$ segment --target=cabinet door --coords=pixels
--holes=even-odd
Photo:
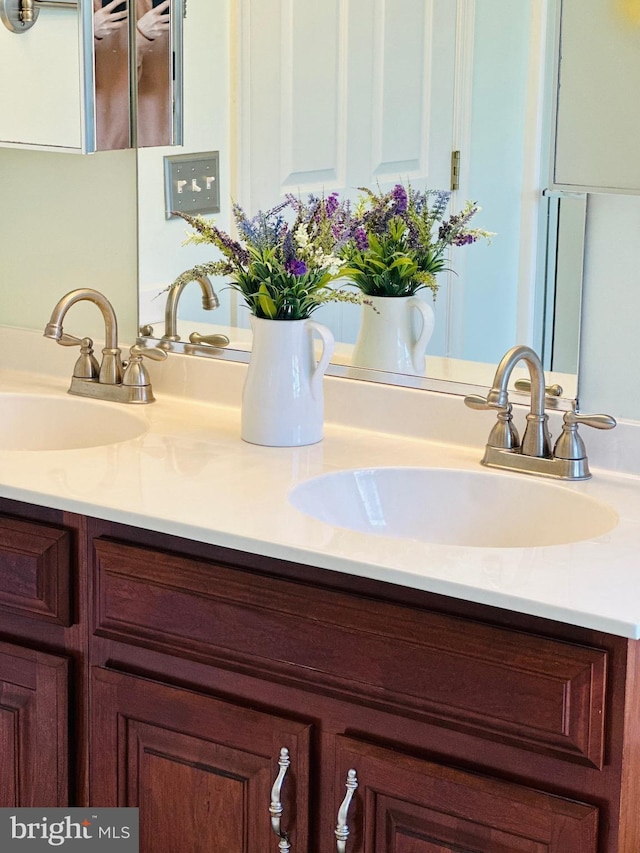
[[[346,738],[338,738],[336,750],[336,810],[345,792],[345,780],[350,769],[356,770],[358,785],[346,816],[346,850],[350,853],[482,853],[597,853],[597,808],[520,786],[472,774]]]
[[[68,670],[67,659],[0,642],[0,808],[29,807],[60,807],[68,805]]]
[[[640,161],[637,155],[637,141],[640,134],[640,111],[635,93],[640,72],[640,53],[638,49],[637,4],[629,2],[599,2],[580,0],[562,0],[556,138],[555,183],[569,187],[610,191],[628,190],[640,193]]]
[[[279,798],[282,804],[281,830],[290,836],[292,851],[308,850],[308,785],[310,729],[308,725],[251,709],[198,692],[96,667],[92,670],[91,773],[91,803],[96,806],[127,806],[140,808],[141,853],[174,853],[178,851],[218,851],[226,853],[254,853],[278,849],[278,839],[272,829],[270,811],[272,788],[280,770],[278,763],[281,748],[287,748],[290,760]]]

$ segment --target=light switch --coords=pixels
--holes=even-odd
[[[172,215],[172,211],[182,212],[190,214],[201,214],[218,213],[220,209],[219,168],[219,152],[184,154],[164,157],[166,219],[177,218]]]

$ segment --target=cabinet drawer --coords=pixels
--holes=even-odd
[[[98,539],[94,543],[96,559],[95,630],[101,636],[306,687],[494,740],[595,767],[602,767],[607,656],[605,651],[350,594],[266,576],[215,563]]]
[[[24,521],[0,516],[0,608],[27,617],[64,626],[71,625],[70,586],[70,533],[57,527],[30,521]]]

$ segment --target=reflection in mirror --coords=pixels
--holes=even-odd
[[[95,110],[96,144],[97,151],[127,148],[131,146],[131,120],[129,74],[129,35],[127,3],[116,0],[93,0],[94,9],[93,22],[93,30],[95,57]]]
[[[115,150],[137,145],[141,147],[171,145],[179,136],[179,128],[175,127],[174,114],[179,115],[180,110],[173,107],[180,93],[180,86],[174,87],[173,72],[176,49],[182,45],[172,21],[180,21],[180,16],[171,12],[172,0],[135,0],[135,19],[129,21],[128,0],[94,0],[93,28],[95,59],[95,118],[97,150]]]
[[[538,351],[558,336],[546,324],[564,304],[566,354],[553,360],[568,373],[559,380],[568,396],[575,396],[580,287],[566,301],[546,248],[547,204],[542,192],[547,185],[555,24],[553,0],[459,0],[400,0],[321,4],[307,0],[284,6],[275,0],[240,0],[232,20],[228,91],[237,110],[226,112],[238,161],[226,155],[222,127],[189,150],[221,149],[221,213],[214,222],[225,231],[231,228],[229,201],[232,195],[250,215],[273,206],[288,192],[300,195],[337,192],[353,198],[362,185],[388,190],[399,180],[419,188],[449,189],[452,151],[461,151],[460,186],[452,198],[452,210],[460,210],[469,197],[483,208],[476,224],[498,234],[491,245],[451,254],[452,272],[441,276],[435,307],[435,331],[427,352],[426,379],[352,368],[350,355],[357,335],[360,308],[338,304],[321,309],[316,318],[331,327],[338,340],[335,372],[429,388],[432,378],[467,385],[489,385],[497,362],[514,343],[529,343]],[[150,221],[146,204],[140,205],[140,322],[157,327],[151,338],[162,337],[164,301],[153,298],[188,267],[214,259],[212,248],[181,246],[187,231],[179,222]],[[227,334],[232,343],[224,352],[202,346],[188,350],[244,360],[251,341],[247,313],[223,281],[213,282],[222,302],[214,317],[201,312],[197,286],[185,291],[179,310],[178,333],[187,342],[191,332]],[[195,75],[211,77],[211,60],[198,53],[197,25],[187,19],[185,26],[186,51]],[[560,229],[558,258],[582,255],[582,240],[579,227]],[[149,178],[161,182],[160,168],[152,174],[146,152],[139,152],[139,199],[152,200]],[[207,113],[202,99],[186,117],[187,134],[194,133]],[[322,62],[309,62],[308,44],[322,42]],[[577,238],[570,252],[564,244],[569,232]]]
[[[548,204],[546,242],[546,273],[544,277],[544,289],[541,295],[543,306],[541,313],[543,317],[541,357],[545,369],[570,375],[578,373],[578,358],[584,251],[587,204],[586,193],[556,192],[549,191],[544,193]]]
[[[7,147],[39,148],[87,153],[133,147],[181,144],[182,138],[182,19],[184,0],[60,0],[0,0],[0,73],[5,82],[0,117],[0,145]],[[128,2],[135,3],[135,16],[129,19]],[[18,80],[20,85],[7,85],[9,80]]]
[[[0,17],[5,26],[0,26],[0,76],[3,82],[0,110],[0,145],[7,147],[65,150],[83,150],[83,103],[82,99],[83,63],[83,29],[80,25],[79,3],[48,0],[37,5],[31,25],[23,27],[17,22],[10,27],[9,23],[14,17],[7,3],[2,4],[3,13]],[[13,2],[14,13],[18,4]]]

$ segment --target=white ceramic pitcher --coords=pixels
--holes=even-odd
[[[298,446],[316,443],[322,439],[324,415],[323,377],[334,349],[334,337],[328,328],[311,320],[273,320],[258,318],[252,315],[250,319],[253,332],[253,345],[242,398],[241,436],[245,441],[265,446]],[[321,339],[323,347],[320,359],[317,363],[314,352],[314,334]]]
[[[382,297],[370,296],[364,297],[372,304],[362,306],[361,325],[352,358],[353,365],[367,368],[421,376],[425,374],[425,354],[428,343],[433,333],[435,319],[432,307],[417,295],[394,297]],[[414,323],[415,312],[419,314],[418,323]]]

